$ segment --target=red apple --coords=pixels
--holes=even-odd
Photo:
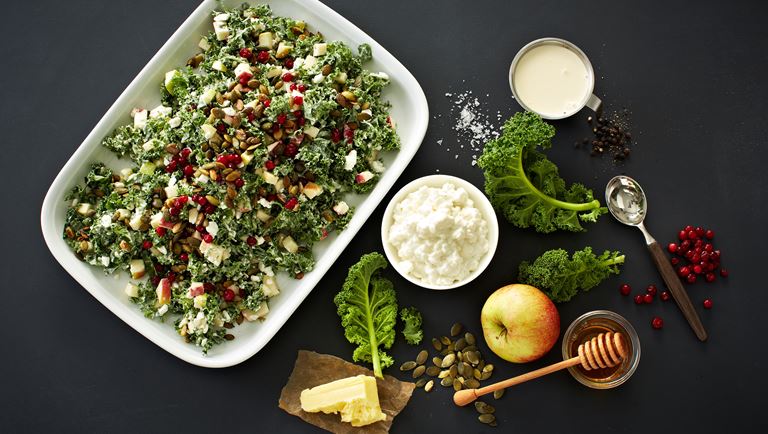
[[[541,358],[554,346],[560,334],[560,321],[559,314],[554,304],[544,293],[532,286],[521,284],[512,284],[498,289],[486,300],[481,313],[481,322],[485,339],[489,348],[500,357],[510,362],[519,363],[529,362]]]
[[[157,299],[158,299],[157,304],[159,306],[170,303],[171,297],[171,287],[172,283],[170,279],[166,278],[162,278],[159,283],[156,289]]]

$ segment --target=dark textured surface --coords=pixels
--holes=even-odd
[[[420,81],[429,101],[431,124],[421,149],[397,185],[436,171],[461,176],[480,186],[482,178],[465,151],[455,160],[456,138],[445,92],[469,90],[484,96],[487,110],[506,116],[519,109],[510,96],[505,72],[517,48],[539,36],[558,36],[574,41],[590,56],[599,79],[595,90],[610,106],[630,108],[638,146],[623,167],[572,148],[573,141],[586,135],[585,113],[557,124],[556,146],[549,153],[567,180],[581,180],[599,192],[612,175],[626,172],[642,182],[650,201],[649,228],[664,245],[687,223],[714,228],[731,276],[712,285],[696,284],[689,292],[711,336],[708,343],[699,343],[672,302],[638,307],[617,292],[620,282],[630,282],[637,290],[651,283],[662,284],[638,232],[605,217],[581,234],[560,233],[544,236],[503,223],[495,261],[479,280],[459,290],[435,292],[413,287],[392,273],[402,305],[417,305],[425,314],[425,336],[444,334],[457,319],[479,334],[479,311],[486,297],[496,288],[513,280],[517,264],[549,248],[620,248],[630,257],[621,275],[559,307],[563,328],[584,311],[607,307],[627,317],[638,330],[644,348],[640,367],[630,382],[610,392],[586,389],[563,372],[511,389],[497,405],[501,430],[508,432],[765,432],[768,427],[763,410],[766,375],[765,269],[766,171],[768,44],[765,2],[632,2],[474,1],[406,2],[327,1],[399,58]],[[332,302],[348,268],[364,252],[381,249],[378,233],[383,206],[373,215],[340,259],[277,335],[259,354],[238,366],[220,371],[198,368],[176,359],[138,334],[93,299],[53,259],[40,236],[39,211],[45,191],[59,169],[137,72],[197,5],[196,1],[48,1],[7,3],[0,32],[2,148],[2,269],[4,297],[0,322],[0,432],[313,432],[314,428],[277,409],[277,400],[300,348],[350,358],[352,349],[344,339]],[[393,426],[393,432],[479,432],[474,410],[455,408],[444,388],[428,394],[418,391]],[[503,363],[487,354],[498,366],[497,380],[558,361],[558,346],[542,360],[523,366]],[[413,357],[417,351],[398,340],[392,352],[400,362]],[[665,318],[664,331],[651,330],[650,321],[655,314]],[[704,312],[700,301],[711,295],[715,308]]]

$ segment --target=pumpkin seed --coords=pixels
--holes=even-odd
[[[420,379],[415,383],[415,387],[418,388],[424,387],[426,385],[427,381],[427,379],[423,378],[421,379]]]
[[[440,366],[443,368],[447,368],[453,364],[455,360],[455,354],[451,353],[450,353],[446,355],[446,356],[442,361],[442,362]]]
[[[494,365],[492,364],[488,364],[484,366],[483,370],[484,374],[486,372],[492,372],[494,368]]]
[[[490,378],[492,374],[492,372],[482,372],[480,380],[482,381],[486,380]]]
[[[480,387],[480,385],[479,381],[473,378],[469,378],[464,381],[464,383],[466,387],[475,389]]]
[[[431,366],[426,369],[426,374],[430,376],[437,376],[440,372],[440,368],[436,366]]]
[[[461,390],[463,386],[463,385],[459,379],[454,379],[453,384],[453,389],[457,392]]]
[[[412,375],[413,378],[417,378],[424,374],[426,367],[423,365],[419,365],[413,370]]]
[[[475,345],[476,341],[475,337],[472,333],[468,332],[466,334],[465,332],[464,338],[466,341],[468,345]]]
[[[492,413],[492,412],[485,411],[488,404],[482,401],[475,401],[474,404],[476,410],[481,414]]]
[[[424,388],[425,392],[430,392],[432,389],[434,385],[434,381],[433,380],[429,380],[425,385]]]
[[[416,362],[412,361],[407,361],[400,366],[400,370],[403,371],[409,371],[413,369],[417,366]]]
[[[488,424],[495,422],[496,418],[493,414],[481,414],[478,418],[478,419],[481,423]]]
[[[475,368],[473,371],[473,377],[478,380],[480,380],[482,375],[481,371],[479,369]]]
[[[493,392],[494,399],[500,399],[504,394],[506,389],[500,389]]]
[[[472,377],[473,375],[473,371],[471,366],[465,362],[462,362],[459,368],[459,372],[463,377],[468,378]]]
[[[453,377],[456,377],[458,374],[458,366],[454,364],[449,369],[449,375]]]
[[[450,370],[443,370],[438,373],[438,378],[442,379],[450,376],[452,377],[454,377],[450,375]]]
[[[452,385],[454,379],[451,377],[446,377],[442,379],[440,383],[442,387],[448,387]]]
[[[464,354],[466,359],[467,360],[474,365],[478,364],[480,359],[480,355],[479,352],[475,351],[471,351]]]
[[[462,324],[461,324],[457,322],[452,325],[450,332],[451,336],[456,336],[460,334],[463,328]]]
[[[436,338],[432,338],[432,344],[435,349],[435,350],[440,351],[442,350],[442,345],[440,341]]]
[[[446,336],[442,336],[441,339],[442,344],[446,345],[450,345],[452,343],[451,339]]]
[[[456,358],[459,362],[463,362],[464,361],[464,357],[462,352],[460,351],[459,350],[456,354]]]
[[[495,421],[492,422],[488,424],[491,427],[497,427],[498,425],[499,424]]]
[[[477,351],[477,347],[474,345],[469,345],[463,349],[465,352],[470,351]]]
[[[433,357],[432,361],[435,366],[442,367],[442,358],[436,356],[434,357]]]
[[[467,344],[464,338],[461,338],[454,343],[454,348],[457,350],[463,350],[467,345]]]
[[[426,362],[428,356],[428,352],[425,350],[421,350],[417,356],[416,361],[417,364],[422,365]]]

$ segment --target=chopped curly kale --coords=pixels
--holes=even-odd
[[[421,313],[414,307],[408,307],[402,309],[400,313],[400,318],[403,323],[403,328],[402,332],[406,342],[412,345],[417,345],[423,340],[422,319]]]
[[[599,216],[607,211],[593,195],[592,191],[577,182],[566,188],[564,180],[559,176],[557,166],[547,159],[544,154],[536,150],[537,146],[545,149],[550,147],[555,130],[537,115],[529,112],[522,112],[516,114],[505,123],[501,136],[486,143],[478,164],[485,173],[485,190],[495,209],[502,213],[509,222],[521,228],[534,227],[537,232],[548,233],[557,230],[584,231],[580,222],[595,222]]]
[[[518,280],[522,283],[537,287],[547,294],[556,303],[568,301],[576,295],[579,290],[586,291],[596,286],[610,275],[619,273],[619,265],[624,264],[625,256],[617,251],[606,251],[599,256],[594,255],[590,246],[579,251],[576,251],[570,259],[568,252],[562,249],[555,249],[547,251],[540,256],[532,263],[525,261],[520,264]]]

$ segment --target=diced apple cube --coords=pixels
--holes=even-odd
[[[279,289],[276,280],[274,276],[264,276],[263,279],[262,291],[265,296],[269,297],[273,297],[279,294]]]
[[[212,69],[222,72],[226,72],[227,70],[226,65],[225,67],[224,63],[219,60],[215,60],[217,61],[214,61],[211,67],[212,67]]]
[[[353,149],[345,156],[345,162],[344,169],[348,171],[352,171],[357,163],[357,151]]]
[[[201,129],[206,140],[208,140],[212,138],[217,132],[216,128],[213,125],[206,123],[201,126]]]
[[[134,279],[139,279],[145,275],[145,265],[143,259],[132,259],[129,264],[131,276]]]
[[[267,222],[271,217],[271,215],[263,210],[259,208],[256,212],[256,217],[262,222]]]
[[[138,297],[139,293],[139,288],[138,286],[134,284],[129,282],[126,286],[124,290],[124,291],[129,297],[134,298]]]
[[[236,77],[240,77],[241,74],[246,73],[253,75],[252,74],[250,65],[247,63],[239,63],[236,67],[234,71],[235,78]]]
[[[188,222],[191,224],[195,224],[197,220],[199,213],[197,209],[195,208],[190,208],[188,212]]]
[[[247,321],[255,321],[264,317],[268,314],[269,310],[267,303],[263,302],[260,306],[258,310],[254,311],[250,309],[242,309],[242,313],[244,317]]]
[[[222,41],[226,40],[230,35],[230,30],[224,21],[214,21],[213,25],[215,33],[217,40]]]
[[[350,209],[347,203],[341,200],[338,204],[334,205],[332,209],[339,215],[343,215],[347,213]]]
[[[285,58],[291,52],[293,48],[293,45],[285,43],[286,42],[280,42],[276,51],[275,58],[280,59]]]
[[[301,65],[303,69],[308,70],[312,69],[317,63],[317,59],[314,56],[308,55],[304,60],[303,64]]]
[[[145,128],[148,116],[148,112],[146,110],[142,109],[137,109],[134,114],[134,127],[141,129]]]
[[[222,14],[218,14],[213,18],[214,22],[225,22],[229,20],[230,16],[228,13],[220,13]]]
[[[210,44],[207,40],[206,38],[203,38],[199,41],[198,46],[198,47],[202,49],[204,51],[208,51],[206,50],[210,49]]]
[[[135,211],[129,221],[129,225],[132,229],[137,231],[140,230],[142,223],[143,211]]]
[[[355,178],[355,183],[360,184],[365,183],[374,177],[373,173],[369,171],[364,171],[362,172],[357,174]]]
[[[319,57],[325,55],[327,52],[327,44],[325,43],[318,43],[313,45],[313,56]]]
[[[83,216],[87,216],[93,213],[94,212],[93,207],[90,203],[80,203],[77,208],[77,213],[83,215]]]
[[[257,48],[262,49],[271,49],[273,45],[274,41],[273,34],[270,32],[261,32],[258,37],[258,44]]]
[[[204,293],[204,284],[200,282],[192,282],[189,287],[188,290],[188,294],[190,298],[193,298],[199,295]]]
[[[164,190],[168,199],[170,199],[174,198],[178,196],[178,189],[177,185],[171,185],[173,186],[164,187]]]
[[[297,253],[299,248],[298,244],[295,241],[291,236],[287,236],[283,239],[282,243],[283,247],[289,252],[293,254]]]
[[[216,94],[216,90],[210,88],[203,91],[198,100],[199,105],[203,106],[208,104],[214,99]]]
[[[156,289],[157,301],[158,306],[164,305],[170,303],[171,297],[171,288],[172,282],[167,278],[162,278],[158,284]]]
[[[193,300],[193,306],[198,309],[202,309],[205,307],[207,300],[207,294],[203,293],[196,295]]]
[[[278,67],[274,67],[267,72],[266,77],[266,78],[270,79],[282,75],[282,68]]]
[[[304,127],[304,133],[313,139],[316,138],[319,133],[319,128],[316,127],[311,125],[308,125]]]
[[[309,182],[304,186],[303,193],[307,198],[311,199],[321,194],[323,191],[322,187],[312,182]]]

